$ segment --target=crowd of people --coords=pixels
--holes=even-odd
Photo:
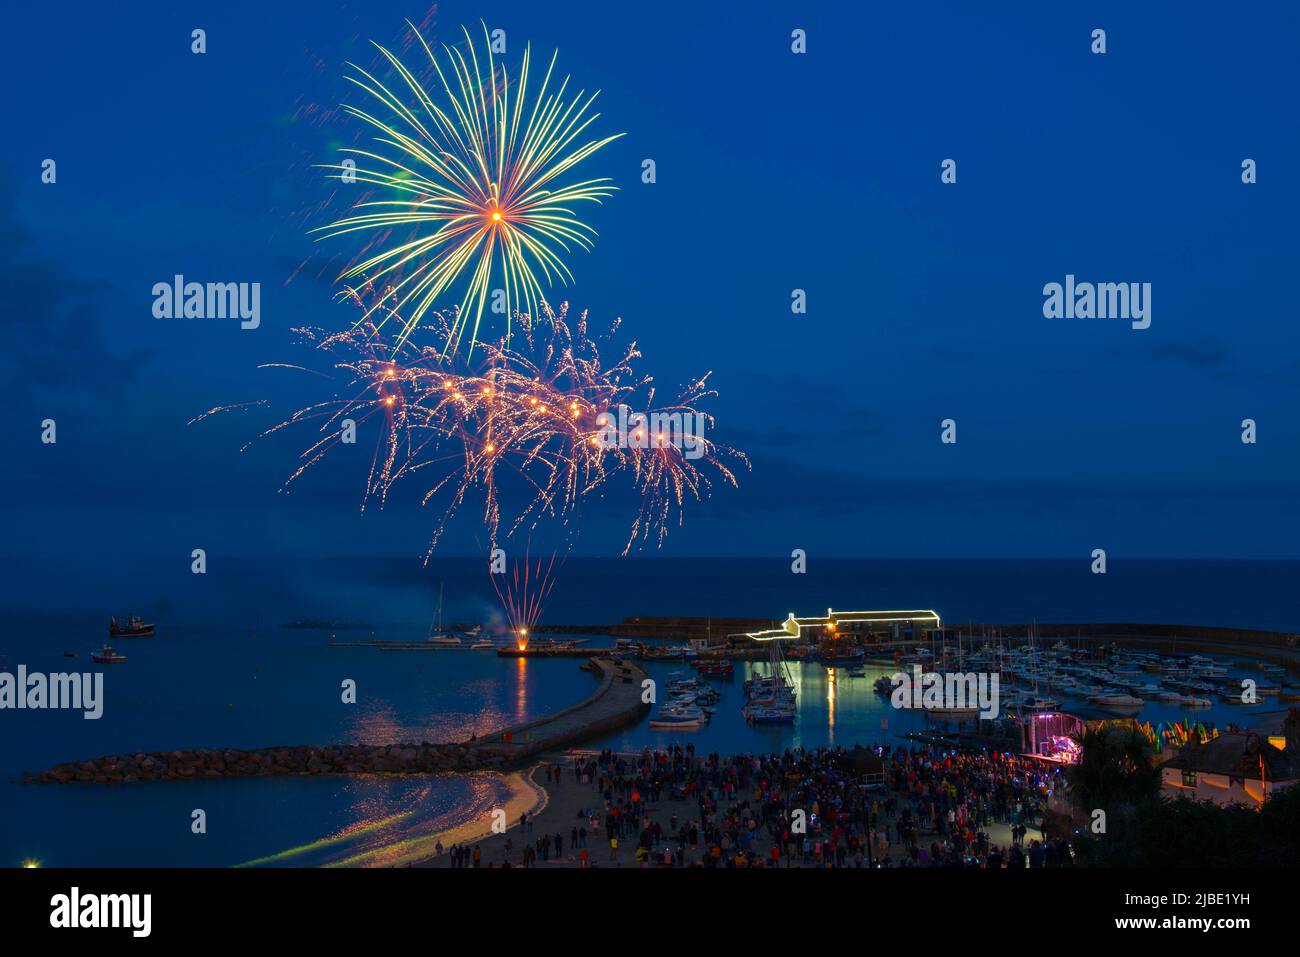
[[[700,755],[688,744],[629,756],[609,751],[573,756],[566,765],[548,765],[544,770],[547,785],[560,785],[565,778],[591,794],[590,804],[579,810],[567,832],[534,833],[534,821],[524,818],[496,853],[485,856],[479,848],[458,848],[452,866],[534,866],[558,860],[583,866],[726,867],[1046,867],[1071,863],[1069,843],[1028,836],[1037,828],[1051,790],[1061,784],[1062,768],[1013,754],[947,751],[922,748],[789,749],[780,754]],[[990,830],[1006,837],[993,841]]]

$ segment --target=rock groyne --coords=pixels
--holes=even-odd
[[[368,773],[400,774],[487,770],[500,770],[506,762],[500,754],[480,753],[474,744],[434,744],[422,742],[387,745],[302,745],[245,750],[229,749],[190,749],[167,752],[138,752],[64,763],[37,774],[24,775],[23,783],[128,783],[140,781],[201,779],[205,778]]]

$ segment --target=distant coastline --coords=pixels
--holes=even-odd
[[[337,631],[360,630],[374,630],[375,626],[371,623],[361,622],[339,622],[321,619],[302,619],[282,623],[278,627],[282,629],[311,630],[332,630]]]

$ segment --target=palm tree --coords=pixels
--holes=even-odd
[[[1135,728],[1104,727],[1096,730],[1086,731],[1081,741],[1080,761],[1067,770],[1067,777],[1075,803],[1086,809],[1117,809],[1126,805],[1131,806],[1158,795],[1161,784],[1161,772],[1153,762],[1155,751],[1148,738]]]

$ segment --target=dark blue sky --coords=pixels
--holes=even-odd
[[[1289,4],[1253,6],[1239,17],[1192,5],[1093,4],[1090,12],[1036,4],[998,16],[967,4],[745,4],[490,3],[439,3],[429,39],[456,40],[462,22],[506,29],[511,64],[528,40],[600,97],[601,131],[628,133],[590,164],[622,190],[589,218],[600,234],[594,252],[574,254],[569,299],[602,319],[621,314],[659,382],[674,385],[711,368],[720,392],[716,438],[748,450],[755,466],[735,489],[695,506],[660,554],[930,556],[1084,556],[1097,546],[1123,557],[1298,557],[1297,307],[1295,298],[1298,15]],[[345,60],[372,63],[368,40],[399,44],[405,18],[424,19],[422,3],[227,3],[86,5],[70,20],[29,4],[9,13],[3,44],[6,95],[0,225],[6,463],[2,476],[4,556],[85,554],[111,541],[118,554],[363,554],[420,555],[435,517],[416,508],[414,488],[382,514],[357,512],[359,472],[327,467],[288,496],[276,494],[296,446],[274,442],[237,452],[265,418],[233,418],[187,429],[186,420],[209,406],[267,395],[277,384],[255,365],[288,357],[291,325],[343,326],[354,316],[331,299],[329,252],[305,234],[340,210],[320,169],[352,129],[311,112],[354,96],[342,79]],[[262,328],[152,318],[150,288],[178,272],[196,280],[262,282]],[[1152,283],[1152,326],[1044,319],[1041,288],[1065,278]],[[617,554],[632,516],[616,499],[584,515],[577,552]],[[477,512],[465,509],[445,552],[475,551]],[[58,446],[39,444],[39,421],[58,420]],[[957,419],[958,445],[939,444],[939,421]],[[808,290],[808,315],[790,315],[790,291]],[[1092,28],[1108,30],[1108,54],[1089,53]],[[1258,420],[1259,444],[1242,445],[1239,422]],[[958,184],[940,184],[940,161],[958,160]],[[808,30],[808,54],[790,53],[792,28]],[[190,54],[192,28],[207,29],[208,53]],[[1240,183],[1244,157],[1258,161],[1259,184]],[[58,184],[40,183],[40,162],[58,160]],[[639,182],[644,157],[657,160],[658,183]]]

